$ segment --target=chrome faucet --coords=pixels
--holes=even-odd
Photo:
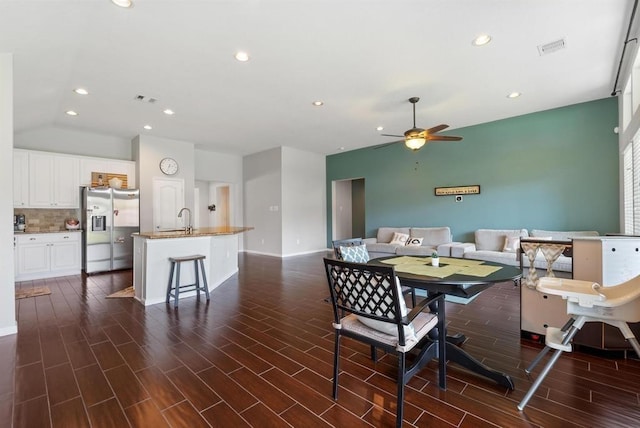
[[[192,233],[193,227],[192,229],[191,220],[192,217],[190,209],[185,207],[180,210],[178,214],[178,218],[182,218],[182,214],[185,210],[188,212],[189,216],[189,223],[185,222],[185,233],[188,234]]]

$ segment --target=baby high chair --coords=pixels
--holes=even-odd
[[[533,369],[552,348],[556,350],[517,407],[521,412],[560,356],[562,352],[572,352],[571,340],[586,322],[598,321],[617,327],[631,344],[637,355],[640,356],[640,345],[627,323],[640,321],[640,301],[636,301],[640,295],[640,275],[635,278],[615,286],[605,287],[589,281],[544,277],[539,280],[537,290],[546,294],[558,295],[567,300],[567,313],[572,317],[563,328],[547,327],[545,347],[536,357],[525,371],[529,375]]]

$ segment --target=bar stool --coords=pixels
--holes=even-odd
[[[188,291],[197,291],[197,299],[200,300],[200,290],[204,290],[208,302],[210,298],[203,260],[207,257],[203,255],[190,255],[192,256],[174,257],[170,257],[171,267],[167,290],[166,301],[167,305],[169,303],[170,297],[174,297],[174,307],[178,307],[180,293]],[[180,264],[183,262],[194,261],[195,283],[184,285],[180,285]],[[199,269],[201,270],[203,285],[200,284]],[[175,277],[175,286],[174,283],[174,271],[176,272]]]

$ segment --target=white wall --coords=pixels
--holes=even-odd
[[[243,157],[244,193],[244,225],[253,227],[256,229],[245,234],[245,251],[281,256],[282,252],[282,225],[280,208],[282,204],[281,185],[282,180],[281,173],[281,149],[277,148]]]
[[[131,160],[131,143],[128,139],[107,135],[55,126],[50,126],[18,133],[14,136],[14,146],[18,148],[79,155],[127,160]]]
[[[13,184],[13,55],[0,53],[0,182],[4,184],[2,193],[5,197],[0,198],[0,336],[17,333],[17,326],[15,312],[14,254],[13,243],[13,230],[11,217],[13,213],[13,198],[7,196],[11,194]]]
[[[325,156],[288,147],[282,147],[282,154],[282,251],[284,256],[311,252],[326,248],[326,175]]]
[[[140,192],[140,232],[148,232],[153,231],[153,177],[164,177],[159,168],[160,161],[166,157],[173,157],[179,164],[178,172],[171,177],[184,179],[185,187],[185,206],[194,211],[193,201],[194,187],[194,144],[192,143],[143,135],[138,135],[132,142],[132,150],[133,160],[137,161],[137,181]]]

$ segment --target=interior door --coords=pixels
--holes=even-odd
[[[181,208],[185,206],[184,187],[184,180],[171,178],[157,177],[153,179],[153,222],[155,231],[177,229],[182,227],[182,222],[179,223],[177,215]]]

